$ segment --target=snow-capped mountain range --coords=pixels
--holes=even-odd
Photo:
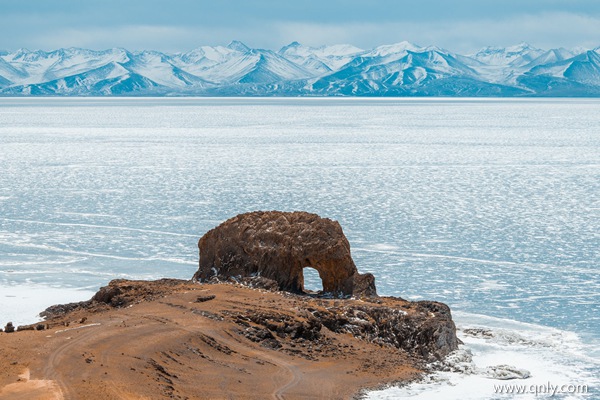
[[[310,47],[294,42],[276,51],[250,48],[237,40],[226,46],[203,46],[186,53],[168,54],[156,51],[129,51],[121,48],[99,51],[75,48],[61,49],[49,52],[21,49],[15,52],[0,51],[0,96],[105,96],[109,95],[138,96],[446,96],[600,96],[600,49],[536,49],[524,43],[506,48],[488,47],[469,55],[461,55],[433,46],[423,47],[407,42],[381,46],[368,50],[349,45]]]

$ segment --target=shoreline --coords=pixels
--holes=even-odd
[[[460,347],[459,353],[473,351],[473,361],[469,364],[449,364],[458,371],[446,372],[428,369],[400,381],[378,375],[362,386],[354,386],[355,394],[338,397],[375,400],[409,396],[419,399],[428,399],[443,396],[449,399],[464,399],[464,390],[470,390],[472,400],[492,395],[495,386],[507,381],[491,379],[481,372],[489,365],[498,365],[508,362],[514,366],[531,371],[532,377],[526,380],[508,381],[518,384],[543,385],[549,382],[560,383],[588,384],[591,390],[595,390],[599,380],[593,377],[600,367],[597,356],[583,351],[595,348],[574,333],[544,326],[456,311],[455,320],[458,326],[457,335],[466,344]],[[56,326],[41,332],[23,331],[12,334],[0,333],[0,398],[51,399],[62,399],[66,397],[42,397],[41,392],[62,393],[53,380],[47,378],[31,362],[37,358],[32,351],[41,349],[53,340],[73,340],[65,338],[83,334],[90,328],[99,331],[116,328],[102,321],[97,322],[100,315],[120,310],[107,308],[86,311],[80,310],[79,315],[89,314],[87,320],[83,323],[76,319],[77,313],[55,319]],[[253,292],[250,297],[257,301],[257,296],[276,295],[291,299],[294,295],[244,288]],[[221,285],[196,285],[191,295],[199,297],[203,290]],[[480,372],[473,373],[459,372],[466,367]],[[165,301],[160,299],[139,299],[144,302]],[[23,338],[21,347],[15,345],[17,337]],[[225,288],[239,289],[238,285],[225,284]],[[126,398],[115,395],[101,398]],[[482,337],[476,332],[489,332]],[[14,348],[8,353],[8,343]],[[115,314],[111,314],[112,320],[119,317]],[[270,350],[259,346],[260,351]],[[2,321],[0,328],[4,327],[6,321]],[[85,369],[91,369],[90,365],[85,364]],[[176,309],[169,307],[169,313]],[[357,385],[352,380],[349,385]],[[343,359],[337,362],[348,362]],[[28,375],[26,379],[20,375]],[[204,398],[192,396],[188,398]],[[74,362],[82,361],[76,358]]]
[[[0,333],[0,358],[6,361],[0,366],[0,397],[36,399],[67,399],[84,397],[89,399],[168,398],[331,398],[335,399],[362,398],[367,391],[379,389],[393,383],[413,381],[425,372],[423,359],[384,343],[373,343],[347,333],[335,333],[321,326],[315,327],[306,309],[318,313],[347,305],[366,307],[370,303],[359,300],[320,299],[229,284],[201,284],[184,281],[166,280],[156,288],[141,284],[131,288],[132,302],[115,308],[103,302],[86,308],[57,307],[44,323],[47,329]],[[380,298],[377,307],[399,304],[397,299]],[[276,316],[295,329],[290,335],[286,334]]]
[[[95,294],[96,290],[92,290],[89,286],[83,287],[56,287],[33,283],[23,283],[19,284],[7,285],[0,284],[2,311],[0,315],[0,329],[4,328],[6,322],[13,322],[15,326],[32,324],[43,321],[39,314],[46,308],[56,304],[62,304],[86,300],[90,298]]]

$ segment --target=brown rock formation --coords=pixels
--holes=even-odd
[[[350,254],[350,246],[338,222],[309,213],[301,212],[258,211],[239,215],[226,221],[208,232],[200,239],[198,245],[200,254],[199,269],[192,279],[203,282],[215,277],[225,279],[232,277],[240,278],[258,276],[274,280],[281,290],[299,293],[304,291],[303,268],[311,267],[317,270],[322,281],[324,292],[357,296],[376,296],[376,291],[373,274],[359,274]]]
[[[299,295],[270,293],[263,291],[249,291],[242,285],[213,284],[203,285],[176,279],[163,279],[155,281],[134,281],[119,279],[110,282],[108,286],[102,287],[89,301],[52,306],[40,314],[46,318],[50,325],[63,323],[68,319],[72,325],[86,323],[89,316],[115,308],[128,309],[132,306],[157,301],[170,305],[165,299],[174,293],[191,292],[194,305],[188,311],[196,310],[200,303],[221,302],[236,302],[229,298],[221,299],[215,294],[218,288],[227,288],[228,294],[241,293],[247,296],[246,301],[259,301],[263,299],[276,302],[276,306],[257,307],[249,304],[241,311],[237,309],[208,314],[204,311],[198,314],[216,321],[229,321],[240,327],[239,333],[254,342],[260,342],[265,347],[285,350],[287,341],[304,340],[312,343],[315,348],[326,345],[332,334],[348,335],[358,340],[398,349],[420,360],[429,361],[440,360],[457,348],[459,343],[449,307],[442,303],[430,301],[413,302],[393,297],[366,298],[362,300],[315,298]],[[315,354],[301,354],[300,350],[287,349],[292,354],[311,359]],[[19,331],[35,329],[35,324],[23,327]]]
[[[329,299],[254,289],[234,284],[202,284],[167,279],[153,282],[114,280],[89,301],[52,308],[46,311],[45,331],[25,330],[10,334],[0,333],[0,399],[79,399],[94,400],[127,399],[350,399],[362,389],[417,378],[426,368],[425,363],[446,351],[437,346],[437,332],[445,333],[451,317],[442,309],[435,311],[418,303],[382,297],[359,299]]]

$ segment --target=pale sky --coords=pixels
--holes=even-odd
[[[20,48],[53,50],[64,47],[78,47],[100,50],[117,47],[133,50],[151,49],[167,52],[185,52],[203,45],[225,45],[232,40],[239,40],[251,47],[276,50],[293,41],[312,46],[347,43],[366,49],[406,40],[422,46],[433,45],[464,54],[472,53],[485,46],[508,46],[522,42],[545,49],[560,47],[578,47],[595,48],[600,46],[600,0],[590,0],[339,0],[128,0],[0,0],[0,50],[14,51]]]

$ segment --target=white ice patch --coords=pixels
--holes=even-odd
[[[578,336],[574,333],[536,325],[464,313],[455,313],[459,337],[464,343],[459,350],[449,356],[441,366],[443,370],[425,377],[420,382],[402,387],[394,387],[368,393],[367,399],[375,400],[404,398],[427,399],[531,399],[540,398],[534,393],[504,394],[496,393],[501,385],[518,385],[529,388],[547,388],[553,385],[587,385],[590,391],[599,386],[600,382],[597,372],[600,367],[600,361],[592,355],[586,353],[584,349],[590,349],[589,344],[583,344]],[[593,398],[569,394],[557,394],[555,398],[565,399],[576,398]]]
[[[398,246],[385,243],[377,243],[369,245],[364,247],[368,250],[385,252],[386,251],[396,251],[398,250]]]
[[[496,281],[497,280],[486,280],[477,285],[476,289],[479,290],[483,291],[500,290],[505,290],[510,287],[510,285]]]
[[[0,323],[1,327],[5,326],[7,322],[12,322],[16,326],[30,324],[40,321],[39,313],[43,311],[48,307],[54,305],[82,301],[90,299],[96,293],[86,288],[79,289],[73,288],[58,288],[35,285],[26,285],[0,285]]]

